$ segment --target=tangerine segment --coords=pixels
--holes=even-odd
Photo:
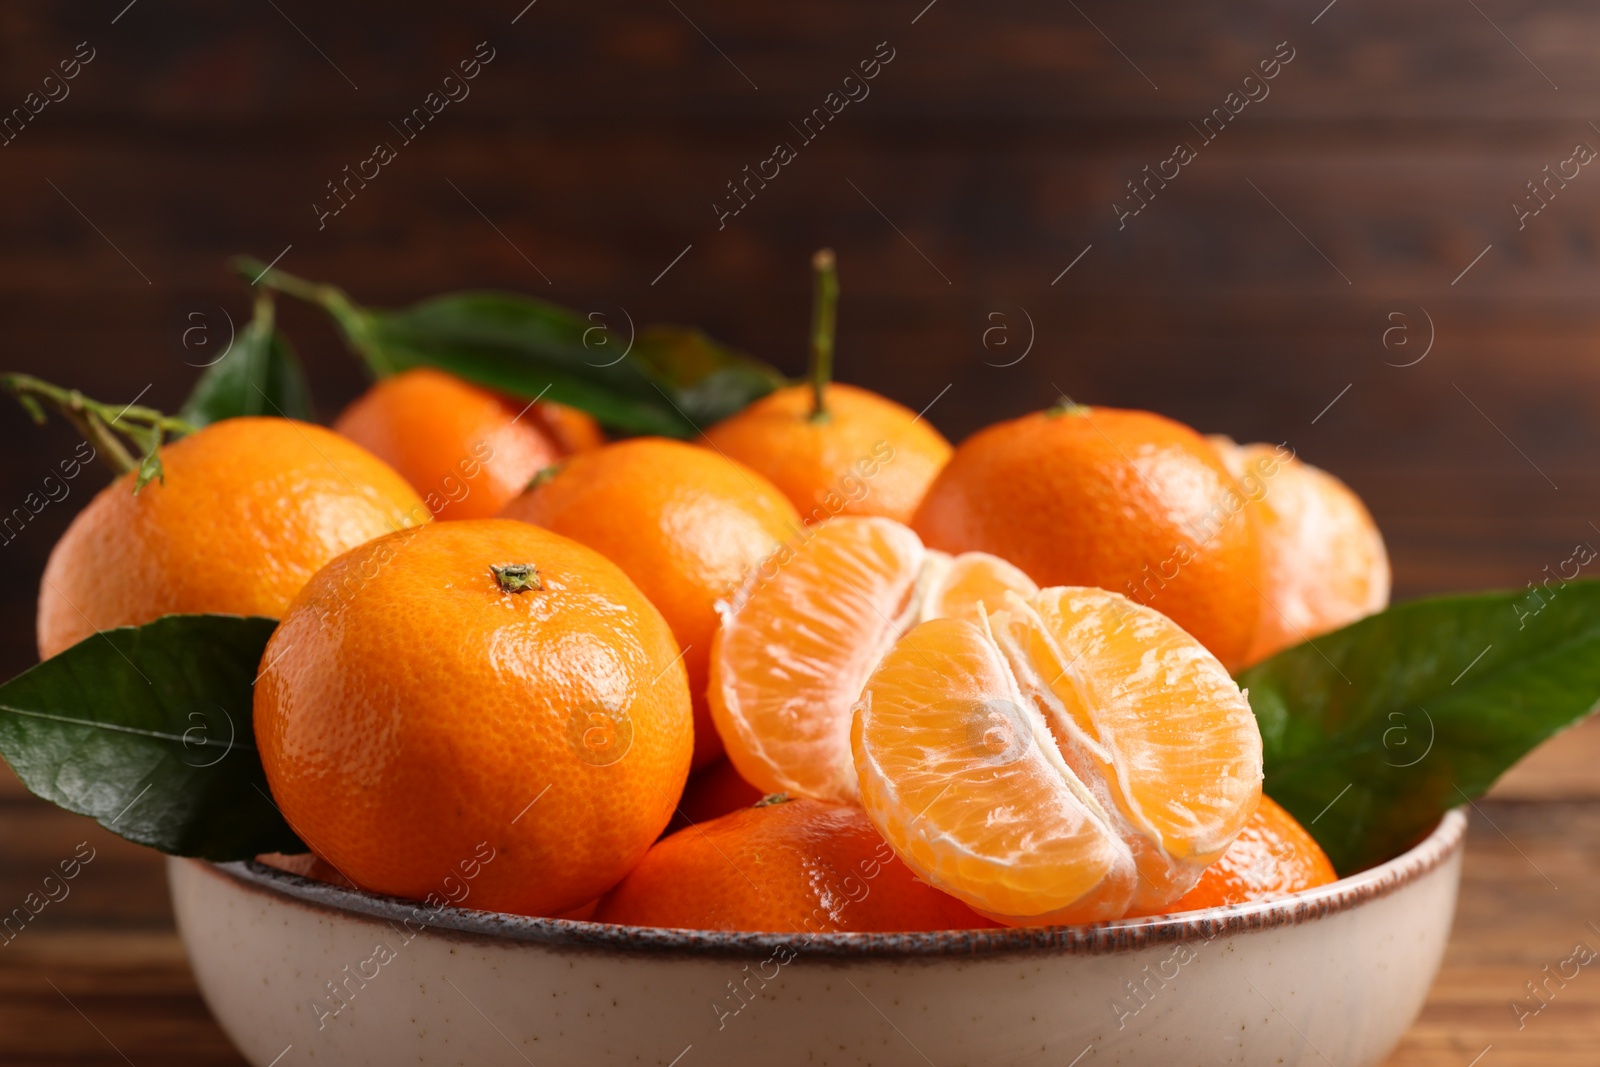
[[[1217,660],[1174,622],[1104,589],[1054,587],[1027,598],[1008,593],[1006,605],[979,624],[953,619],[929,621],[912,630],[884,658],[864,687],[851,734],[863,805],[897,853],[923,877],[994,918],[1017,925],[1115,918],[1131,908],[1152,910],[1173,902],[1196,884],[1207,865],[1225,853],[1254,810],[1260,795],[1262,742],[1248,703]]]
[[[788,553],[771,579],[758,574],[740,590],[713,642],[709,700],[713,719],[736,768],[752,785],[769,792],[788,792],[828,800],[853,802],[858,796],[849,738],[851,709],[877,660],[916,622],[949,614],[979,620],[983,605],[996,605],[1007,591],[1031,594],[1037,587],[1020,571],[996,557],[973,552],[954,557],[926,549],[909,527],[882,517],[848,517],[810,529],[808,539]]]
[[[1133,855],[1092,791],[1064,761],[1038,708],[1023,696],[991,634],[962,619],[936,619],[917,626],[886,655],[868,682],[854,717],[851,736],[863,807],[898,855],[922,878],[989,916],[1016,926],[1091,921],[1120,917],[1133,899],[1136,877]]]
[[[952,557],[945,553],[929,550],[929,557],[946,565],[934,565],[918,621],[944,617],[964,618],[975,623],[981,623],[983,614],[1002,605],[1008,592],[1026,597],[1038,592],[1038,586],[1020,569],[1000,558],[983,552],[968,552]]]
[[[1027,602],[1015,595],[991,619],[994,633],[1028,700],[1043,711],[1066,762],[1092,790],[1119,834],[1131,847],[1141,875],[1133,900],[1135,910],[1166,904],[1194,886],[1208,866],[1224,854],[1254,811],[1260,794],[1262,751],[1258,726],[1247,700],[1217,659],[1179,626],[1156,611],[1099,588],[1059,587],[1045,590]]]
[[[766,792],[791,792],[823,799],[851,800],[856,792],[848,738],[849,709],[876,662],[910,624],[914,589],[927,552],[908,527],[886,518],[840,519],[822,526],[786,560],[772,580],[757,575],[740,591],[738,607],[726,616],[713,641],[708,697],[713,720],[735,767],[747,781]]]

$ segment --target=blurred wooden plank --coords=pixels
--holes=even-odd
[[[1591,719],[1551,739],[1526,757],[1495,785],[1489,796],[1496,800],[1561,800],[1600,799],[1600,719]]]
[[[1398,5],[1339,5],[1312,23],[1322,4],[1287,6],[1266,0],[1239,0],[1224,7],[1166,4],[1122,8],[1101,0],[1074,8],[1010,0],[982,5],[938,5],[922,16],[923,0],[875,6],[825,2],[792,8],[702,0],[691,8],[694,25],[664,5],[628,0],[611,6],[602,21],[581,5],[544,4],[511,26],[518,3],[466,13],[451,9],[409,12],[403,20],[375,0],[301,12],[295,19],[326,60],[283,20],[188,0],[128,14],[112,31],[69,5],[18,4],[7,20],[8,45],[22,61],[17,80],[43,76],[91,30],[100,54],[79,79],[71,102],[98,117],[200,117],[219,122],[263,113],[393,116],[392,102],[418,103],[480,40],[490,40],[499,53],[458,107],[509,119],[528,113],[597,117],[697,113],[713,116],[803,113],[883,39],[897,48],[897,59],[880,80],[881,105],[901,114],[1066,115],[1203,114],[1286,39],[1298,52],[1264,104],[1303,118],[1332,112],[1447,117],[1589,115],[1600,85],[1591,56],[1600,38],[1600,13],[1577,0],[1520,5],[1494,0],[1478,11],[1444,0]]]
[[[89,819],[69,813],[23,793],[9,768],[0,763],[7,798],[0,803],[0,913],[7,916],[32,893],[46,898],[44,879],[55,875],[52,890],[58,899],[49,901],[16,940],[5,944],[0,951],[12,953],[38,930],[59,930],[76,925],[114,926],[126,929],[171,929],[164,874],[151,851],[112,834]],[[77,871],[71,880],[61,880],[62,871]]]
[[[1442,972],[1421,1015],[1387,1067],[1464,1067],[1492,1044],[1483,1065],[1576,1065],[1594,1063],[1593,1035],[1600,1020],[1600,983],[1591,966],[1566,968],[1578,975],[1564,982],[1549,981],[1544,1009],[1518,1017],[1513,1001],[1530,1011],[1539,1005],[1525,984],[1545,985],[1547,966],[1557,972],[1579,942],[1600,951],[1600,933],[1593,925],[1595,850],[1600,841],[1600,804],[1511,803],[1487,801],[1473,817],[1456,922]]]
[[[118,1065],[156,1063],[235,1067],[243,1062],[210,1017],[200,999],[173,926],[162,856],[109,834],[89,820],[29,797],[0,800],[0,912],[22,907],[29,894],[54,895],[11,939],[0,943],[0,1063]],[[93,855],[70,880],[60,880],[62,860]],[[14,797],[15,779],[0,764],[6,798]]]
[[[245,1063],[212,1020],[198,994],[179,941],[171,930],[147,932],[107,929],[90,932],[56,933],[29,930],[0,953],[0,1058],[9,1063],[123,1065],[130,1062],[235,1067]]]

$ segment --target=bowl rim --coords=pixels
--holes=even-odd
[[[556,950],[660,956],[669,954],[702,957],[776,957],[787,953],[806,957],[908,960],[943,957],[987,958],[1012,955],[1091,955],[1134,951],[1157,944],[1213,940],[1217,937],[1313,922],[1387,896],[1422,879],[1461,851],[1468,819],[1460,808],[1447,812],[1431,832],[1410,849],[1384,863],[1323,886],[1286,897],[1165,916],[1124,919],[1081,925],[883,933],[826,933],[732,932],[629,926],[428,905],[313,880],[254,860],[215,864],[197,860],[187,861],[253,892],[287,900],[311,910],[434,931],[465,941],[533,944]]]

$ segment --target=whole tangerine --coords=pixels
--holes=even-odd
[[[810,525],[841,515],[880,516],[907,523],[931,482],[951,456],[951,446],[934,427],[907,408],[876,393],[836,381],[826,386],[827,405],[823,417],[816,416],[811,386],[788,386],[766,396],[707,430],[704,438],[711,447],[763,474],[787,496]]]
[[[1320,845],[1286,810],[1263,794],[1256,811],[1226,853],[1206,870],[1196,886],[1174,903],[1158,909],[1160,913],[1173,913],[1273,899],[1332,883],[1338,876]]]
[[[570,912],[600,895],[633,867],[668,823],[686,779],[692,746],[690,702],[676,643],[663,618],[619,569],[588,547],[526,524],[498,519],[436,524],[383,537],[335,559],[308,583],[268,642],[254,700],[255,736],[273,798],[301,839],[336,871],[366,890],[416,899],[443,894],[470,907],[546,916]],[[448,891],[463,882],[463,863],[472,867],[466,901]]]
[[[750,807],[763,798],[763,791],[746,781],[727,758],[719,758],[708,765],[691,773],[671,829],[686,825],[705,822],[741,809]]]
[[[817,279],[809,383],[776,390],[710,428],[703,437],[709,446],[763,474],[783,492],[811,525],[842,515],[881,516],[907,523],[934,477],[950,458],[951,445],[932,425],[906,407],[868,390],[831,381],[837,284],[833,251],[823,248],[812,260]]]
[[[1261,612],[1257,635],[1246,662],[1250,664],[1381,610],[1388,605],[1392,574],[1383,538],[1361,498],[1337,477],[1297,458],[1288,446],[1260,444],[1240,445],[1225,437],[1211,437],[1212,444],[1241,485],[1258,528],[1264,569],[1259,584]]]
[[[997,925],[951,897],[916,879],[888,846],[859,807],[777,795],[748,808],[681,830],[657,843],[633,871],[601,901],[594,920],[619,924],[708,930],[776,932],[806,935],[849,931],[870,932],[991,928]]]
[[[39,595],[37,633],[40,656],[46,659],[100,629],[145,623],[172,613],[219,613],[279,617],[311,576],[334,557],[381,534],[429,521],[428,508],[397,472],[359,446],[322,427],[280,418],[242,417],[217,422],[160,449],[164,477],[134,492],[134,473],[124,474],[102,490],[74,519],[49,556]]]
[[[491,517],[524,488],[533,474],[566,455],[598,446],[604,440],[597,423],[585,413],[559,404],[515,400],[431,368],[415,368],[379,380],[345,409],[332,427],[393,466],[424,498],[436,518],[447,520]]]
[[[716,604],[799,530],[799,518],[790,502],[762,476],[710,450],[663,438],[634,438],[576,456],[537,478],[528,491],[508,505],[501,515],[551,529],[599,552],[623,569],[665,617],[681,647],[695,706],[695,767],[709,763],[723,750],[705,701],[712,637],[720,622]]]
[[[1242,664],[1251,648],[1260,615],[1261,552],[1255,523],[1237,482],[1205,439],[1188,427],[1153,413],[1068,404],[991,426],[963,442],[928,491],[911,524],[930,547],[949,552],[984,551],[1013,562],[1041,586],[1100,586],[1162,612],[1188,631],[1231,670]]]

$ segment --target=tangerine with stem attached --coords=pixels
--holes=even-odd
[[[535,915],[565,914],[596,898],[632,868],[668,823],[687,776],[693,741],[689,695],[677,648],[666,622],[621,570],[592,550],[546,530],[506,520],[465,520],[391,534],[346,553],[321,570],[298,596],[267,645],[254,700],[255,736],[271,792],[291,827],[327,863],[364,889],[418,900],[436,892],[464,860],[480,861],[467,906]]]
[[[52,549],[41,584],[37,629],[40,657],[49,657],[101,629],[147,623],[165,614],[202,612],[279,617],[313,574],[340,553],[382,534],[429,521],[428,509],[408,484],[386,464],[348,440],[321,427],[280,418],[242,417],[220,421],[160,448],[155,454],[163,474],[134,493],[139,473],[129,470],[95,496]]]
[[[824,248],[813,259],[816,282],[808,382],[775,391],[706,430],[707,444],[767,476],[792,502],[808,523],[815,524],[839,515],[872,515],[908,521],[931,481],[952,454],[945,438],[918,414],[869,390],[832,381],[837,283],[833,253]]]

